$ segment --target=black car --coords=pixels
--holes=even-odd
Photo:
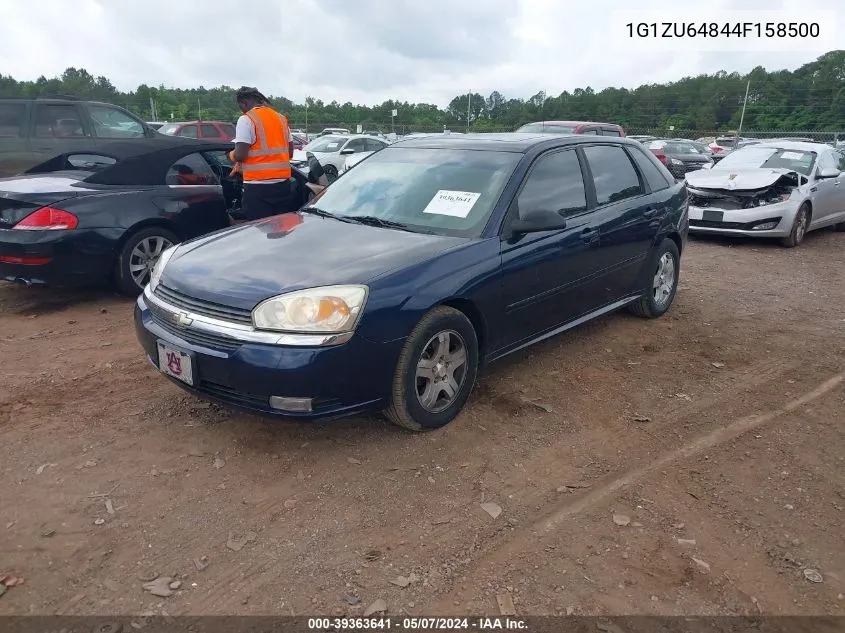
[[[646,146],[670,172],[677,179],[683,179],[688,172],[695,171],[713,166],[714,160],[693,142],[668,139],[651,141]]]
[[[15,175],[58,155],[70,152],[94,149],[119,140],[142,140],[156,138],[161,136],[146,123],[125,109],[110,104],[70,98],[37,98],[33,99],[0,99],[0,177]]]
[[[137,294],[147,282],[160,253],[173,244],[230,226],[230,213],[238,210],[242,183],[239,175],[229,176],[232,166],[228,156],[232,144],[174,138],[111,143],[98,148],[63,154],[41,164],[18,176],[0,180],[0,279],[28,284],[81,285],[114,284],[122,293]],[[309,197],[305,176],[294,170],[296,184],[290,210],[300,207]]]

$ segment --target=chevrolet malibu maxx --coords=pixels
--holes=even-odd
[[[441,427],[452,421],[465,405],[480,370],[485,364],[624,306],[646,319],[659,317],[669,309],[675,295],[688,228],[686,184],[677,182],[642,144],[622,138],[513,134],[426,137],[398,142],[371,156],[298,211],[236,226],[175,246],[162,254],[135,309],[136,332],[152,365],[176,384],[200,396],[258,414],[301,419],[332,418],[378,409],[400,426],[417,431]]]

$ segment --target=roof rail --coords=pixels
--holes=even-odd
[[[73,95],[57,94],[49,94],[47,95],[41,95],[36,97],[36,99],[55,99],[75,101],[82,101],[86,99],[78,96]]]

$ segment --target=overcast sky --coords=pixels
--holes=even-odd
[[[585,2],[554,0],[263,0],[252,2],[173,0],[0,0],[0,73],[24,79],[58,75],[68,66],[84,67],[94,75],[106,75],[120,90],[131,90],[142,84],[184,87],[253,84],[267,94],[282,95],[301,103],[306,95],[329,101],[375,104],[390,99],[446,105],[454,95],[472,90],[486,95],[497,89],[507,97],[528,97],[543,89],[551,96],[580,87],[634,87],[641,84],[672,81],[688,75],[721,70],[745,72],[760,64],[768,69],[795,68],[820,56],[818,51],[783,53],[760,52],[614,53],[610,45],[611,12],[615,9],[661,9],[669,20],[671,8],[682,3],[653,0],[592,0]],[[837,10],[841,34],[845,9],[838,9],[841,0],[704,0],[705,9],[794,9],[798,18],[808,9]]]

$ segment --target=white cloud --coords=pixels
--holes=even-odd
[[[0,10],[0,71],[22,80],[59,74],[68,66],[84,67],[94,75],[105,75],[121,90],[132,90],[140,84],[178,86],[255,85],[264,92],[301,101],[308,95],[328,101],[372,104],[394,99],[445,105],[454,95],[471,90],[485,94],[497,89],[506,96],[527,97],[543,89],[551,95],[581,87],[635,86],[646,83],[673,81],[685,76],[720,70],[746,72],[756,66],[793,69],[818,57],[820,52],[784,53],[614,53],[610,45],[611,11],[630,8],[623,0],[596,0],[580,4],[549,0],[491,0],[460,3],[449,0],[354,0],[265,0],[237,5],[228,1],[116,0],[42,0],[38,3],[4,2]],[[707,9],[748,9],[796,11],[797,20],[808,10],[831,10],[839,12],[839,33],[845,21],[837,0],[708,0]],[[668,21],[675,3],[658,0],[640,0],[636,9],[665,11]]]

